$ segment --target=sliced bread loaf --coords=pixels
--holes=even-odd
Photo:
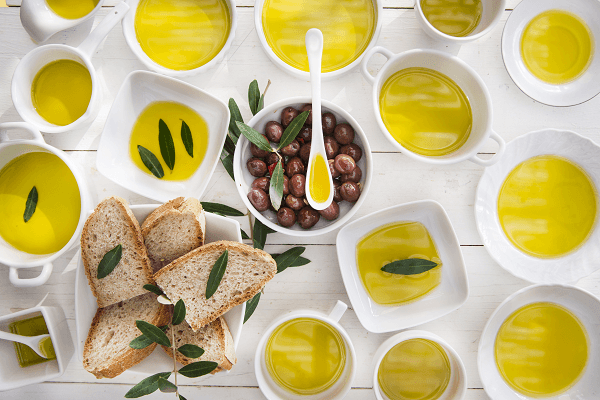
[[[124,199],[114,196],[105,199],[99,204],[87,220],[84,226],[81,237],[81,254],[85,270],[92,292],[97,299],[98,305],[101,308],[126,300],[145,293],[144,284],[153,283],[151,266],[143,240],[139,224]],[[122,256],[120,262],[109,275],[101,279],[97,278],[98,267],[105,254],[120,244],[122,245]]]
[[[142,320],[158,326],[166,325],[169,320],[169,314],[165,307],[156,300],[157,296],[152,293],[147,293],[140,296],[103,308],[98,309],[92,323],[84,346],[83,361],[84,368],[98,378],[114,378],[127,369],[137,364],[148,356],[156,347],[155,343],[143,349],[131,349],[128,344],[142,333],[135,326],[135,320]]]
[[[216,319],[232,308],[254,297],[268,281],[274,277],[277,271],[277,264],[268,253],[237,242],[219,241],[202,246],[179,258],[156,273],[154,277],[158,285],[174,304],[182,298],[186,306],[186,320],[195,332]],[[205,295],[209,275],[216,261],[227,248],[229,252],[228,261],[225,272],[218,288],[211,298],[207,300]]]
[[[155,272],[194,249],[204,244],[205,234],[205,214],[199,201],[194,198],[179,197],[166,203],[158,208],[148,216],[142,225],[142,233],[144,241],[153,270]]]

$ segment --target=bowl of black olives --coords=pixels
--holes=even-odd
[[[242,135],[237,144],[234,159],[234,175],[237,188],[246,206],[257,219],[270,228],[278,232],[295,236],[313,236],[323,234],[339,228],[352,217],[364,201],[370,185],[372,172],[372,163],[370,146],[363,130],[349,113],[333,103],[323,100],[321,117],[326,151],[329,165],[334,181],[335,194],[333,203],[326,210],[318,211],[309,206],[305,192],[306,173],[312,137],[312,114],[310,97],[298,97],[279,101],[258,112],[247,124],[263,135],[273,148],[277,148],[287,126],[303,111],[310,111],[305,123],[294,140],[277,152],[270,152],[259,148]],[[281,159],[283,170],[283,198],[279,207],[273,207],[269,193],[271,176],[277,164]]]

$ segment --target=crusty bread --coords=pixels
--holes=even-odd
[[[155,343],[143,349],[131,349],[128,344],[142,333],[135,326],[135,320],[143,320],[157,326],[161,326],[167,324],[169,320],[169,314],[165,307],[156,300],[157,296],[152,293],[147,293],[140,296],[103,308],[98,309],[92,323],[84,346],[83,359],[83,367],[98,378],[114,378],[127,369],[135,365],[147,357],[156,347]]]
[[[180,363],[184,365],[199,361],[212,361],[218,363],[218,367],[211,373],[214,374],[223,370],[230,370],[237,361],[232,336],[224,318],[219,317],[211,323],[194,332],[189,325],[185,321],[178,325],[169,329],[167,333],[168,337],[171,338],[171,330],[174,329],[176,347],[178,348],[186,344],[192,344],[201,347],[205,351],[200,358],[191,359],[176,351],[176,360]],[[173,354],[172,349],[162,346],[164,351],[172,358]]]
[[[155,272],[194,249],[204,244],[205,234],[205,214],[199,201],[194,198],[179,197],[166,203],[158,208],[148,216],[142,225],[142,233],[144,241],[153,270]]]
[[[144,245],[140,227],[136,219],[124,199],[114,196],[105,199],[99,204],[87,220],[84,226],[81,237],[81,254],[85,270],[92,292],[97,299],[98,307],[102,308],[134,297],[147,292],[143,288],[144,284],[154,283],[149,259]],[[120,244],[122,245],[122,257],[119,263],[109,275],[101,279],[96,278],[98,266],[105,254]]]
[[[232,308],[254,297],[268,281],[274,277],[277,271],[277,264],[268,253],[237,242],[223,241],[218,241],[200,247],[174,261],[156,273],[154,277],[158,285],[174,304],[182,298],[186,306],[186,320],[194,331],[210,323]],[[205,296],[208,279],[213,266],[218,258],[227,249],[229,250],[228,263],[220,285],[211,298],[207,300]]]

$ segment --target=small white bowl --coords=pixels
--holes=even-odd
[[[0,317],[0,330],[9,332],[9,325],[14,322],[43,315],[57,359],[23,368],[19,365],[13,342],[5,340],[0,340],[0,357],[2,361],[0,365],[0,391],[13,389],[28,385],[56,379],[64,373],[72,357],[74,349],[68,324],[62,309],[57,307],[39,306]]]
[[[110,180],[132,191],[157,201],[164,202],[180,196],[199,198],[207,186],[217,164],[227,133],[230,115],[228,107],[217,98],[187,83],[155,73],[143,71],[134,71],[127,76],[117,94],[106,121],[100,140],[97,156],[96,165],[99,172]],[[149,104],[157,101],[169,101],[183,104],[191,108],[204,118],[208,126],[209,136],[208,145],[204,159],[198,169],[189,179],[182,181],[171,181],[161,180],[139,169],[130,158],[129,143],[132,130],[139,115]]]
[[[80,253],[78,253],[78,262],[75,280],[75,309],[77,340],[77,353],[79,361],[82,362],[84,346],[93,318],[98,308],[96,300],[90,289]],[[206,212],[206,243],[222,240],[236,241],[242,243],[239,223],[235,220]],[[173,360],[161,349],[157,349],[148,357],[127,371],[150,374],[154,374],[162,370],[173,370]],[[237,349],[241,336],[246,305],[244,303],[235,307],[223,315],[232,334],[235,349]],[[141,225],[148,215],[160,205],[132,205],[130,207],[135,217]],[[179,379],[187,379],[181,377]]]
[[[252,182],[257,178],[250,174],[246,167],[246,162],[249,158],[253,157],[250,152],[250,142],[242,135],[236,146],[233,165],[235,180],[238,191],[244,203],[254,216],[269,228],[281,233],[294,236],[305,237],[320,235],[334,230],[340,227],[350,219],[364,202],[370,186],[373,169],[371,151],[366,135],[354,118],[346,111],[340,107],[326,100],[322,100],[322,113],[330,112],[334,114],[338,123],[347,123],[352,126],[355,132],[354,143],[360,146],[363,152],[363,156],[357,164],[362,169],[362,178],[360,182],[362,186],[362,191],[359,199],[354,204],[344,201],[339,203],[340,211],[339,218],[329,222],[322,217],[314,227],[305,230],[296,224],[289,228],[281,226],[277,223],[277,217],[275,212],[269,210],[262,213],[256,210],[247,198]],[[274,120],[280,123],[280,114],[283,109],[290,106],[299,109],[305,104],[313,102],[310,97],[295,97],[279,101],[265,108],[258,113],[248,122],[249,126],[262,133],[267,122]]]
[[[569,390],[558,395],[544,398],[550,400],[589,399],[596,399],[600,390],[598,375],[600,371],[600,310],[600,301],[592,294],[582,289],[573,286],[557,284],[553,285],[535,285],[524,288],[510,296],[502,302],[490,317],[484,329],[479,343],[478,354],[478,370],[484,388],[488,396],[493,400],[525,400],[534,398],[515,392],[505,381],[498,370],[495,360],[494,350],[497,334],[504,321],[516,310],[528,304],[539,302],[548,302],[560,305],[571,311],[585,327],[589,346],[588,361],[582,376]]]
[[[131,50],[144,65],[147,68],[155,72],[174,77],[188,77],[196,75],[207,70],[220,63],[229,50],[235,37],[235,32],[237,28],[237,13],[235,0],[226,0],[230,12],[231,24],[229,35],[223,47],[215,57],[205,64],[197,68],[189,70],[175,70],[164,67],[152,60],[142,49],[137,38],[135,30],[135,17],[140,0],[127,0],[130,10],[123,20],[122,25],[123,33],[127,44]]]
[[[445,210],[437,201],[425,200],[390,207],[363,217],[349,224],[340,230],[336,240],[338,260],[344,284],[353,308],[364,328],[373,333],[381,333],[405,329],[428,322],[443,316],[461,307],[467,300],[469,293],[467,273],[457,237]],[[384,225],[402,221],[420,221],[428,230],[443,263],[441,284],[427,295],[414,302],[398,306],[386,306],[375,303],[368,294],[358,272],[356,257],[356,246],[363,237],[375,229]]]
[[[597,78],[600,73],[600,3],[596,0],[523,0],[512,11],[505,25],[502,37],[502,54],[505,66],[514,83],[528,96],[541,103],[552,106],[571,106],[586,102],[600,93],[600,82]],[[586,71],[575,80],[564,84],[554,85],[544,82],[533,75],[525,65],[521,56],[521,39],[524,30],[531,20],[542,12],[553,9],[557,9],[567,11],[576,15],[584,21],[592,33],[594,46],[592,60]]]
[[[541,155],[557,155],[571,160],[584,169],[598,191],[600,187],[600,147],[591,140],[573,132],[548,129],[528,133],[507,144],[505,154],[498,163],[485,169],[477,188],[475,203],[475,213],[478,231],[486,248],[493,259],[503,268],[515,276],[533,283],[573,283],[599,269],[600,265],[600,233],[597,222],[587,240],[576,250],[561,257],[551,258],[537,258],[526,254],[515,247],[507,238],[499,222],[497,203],[499,192],[507,176],[517,165],[530,158]]]
[[[467,388],[467,379],[465,367],[458,353],[446,342],[440,337],[427,331],[412,330],[399,333],[386,340],[377,350],[374,357],[373,389],[378,400],[389,400],[381,391],[378,378],[378,371],[381,363],[386,354],[396,345],[407,340],[414,339],[426,339],[435,342],[443,348],[449,358],[451,370],[450,380],[447,388],[437,400],[461,400],[465,396]]]

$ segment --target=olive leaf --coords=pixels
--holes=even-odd
[[[29,193],[26,201],[26,205],[25,210],[23,216],[24,222],[27,223],[30,219],[36,210],[38,199],[38,192],[36,186],[33,186]]]
[[[254,297],[246,302],[246,308],[244,318],[244,322],[245,324],[250,317],[251,317],[255,310],[260,300],[261,294],[261,292],[258,292]]]
[[[235,147],[236,145],[228,134],[226,137],[224,145],[224,150],[228,153],[233,155],[235,152]]]
[[[396,261],[387,264],[381,268],[382,271],[394,274],[405,275],[413,275],[422,273],[430,270],[431,269],[435,268],[438,264],[432,261],[422,259],[412,258],[408,259]]]
[[[250,239],[250,238],[246,232],[242,229],[240,228],[241,235],[242,239]]]
[[[148,291],[156,294],[159,296],[164,295],[163,291],[158,287],[154,285],[150,284],[146,284],[142,286],[144,287],[143,288]]]
[[[142,333],[146,337],[150,340],[163,346],[167,347],[171,347],[171,342],[161,328],[155,326],[145,321],[141,320],[136,320],[136,326]]]
[[[194,378],[205,375],[213,371],[218,365],[218,363],[209,361],[199,361],[187,365],[181,368],[178,372],[185,376],[189,378]]]
[[[191,359],[195,359],[200,357],[204,354],[205,350],[200,347],[192,344],[185,344],[177,349],[180,353],[187,357]]]
[[[217,289],[224,275],[227,266],[228,258],[228,250],[226,249],[217,260],[213,266],[207,282],[206,293],[205,292],[206,299],[210,299]]]
[[[297,267],[309,264],[312,261],[304,257],[300,256],[293,262],[288,267],[288,268]],[[275,259],[282,254],[278,253],[274,253],[270,255]]]
[[[279,160],[271,175],[270,182],[269,194],[273,208],[278,211],[281,205],[283,198],[283,190],[284,178],[282,162],[283,161]]]
[[[185,320],[186,310],[184,302],[182,299],[178,300],[174,307],[173,315],[172,320],[172,325],[178,325],[183,322],[184,318]]]
[[[210,202],[201,202],[202,208],[207,212],[219,214],[226,216],[236,216],[234,217],[244,216],[244,213],[236,209],[226,205],[218,203]]]
[[[187,153],[193,158],[193,137],[190,129],[186,122],[182,120],[181,131],[181,137]]]
[[[274,151],[269,142],[264,136],[257,131],[251,127],[241,122],[236,122],[237,125],[241,132],[249,141],[253,143],[262,150],[272,152]]]
[[[137,148],[140,156],[143,163],[153,175],[160,179],[164,177],[164,172],[159,160],[151,151],[147,149],[140,145],[138,145]]]
[[[179,400],[187,400],[184,396],[180,395],[179,396]]]
[[[230,112],[230,117],[229,130],[232,135],[232,140],[234,140],[234,143],[237,143],[237,140],[241,134],[239,127],[237,126],[237,122],[244,122],[239,109],[234,99],[230,97],[228,105]]]
[[[293,119],[283,133],[277,150],[279,150],[290,144],[297,136],[300,131],[304,125],[309,115],[310,111],[306,110]]]
[[[99,264],[97,271],[97,278],[101,279],[107,276],[111,273],[121,260],[122,254],[122,246],[123,245],[119,244],[105,254]]]
[[[166,393],[175,393],[177,390],[177,386],[172,383],[166,379],[162,377],[159,377],[158,382],[158,387],[161,392]]]
[[[289,249],[283,253],[276,256],[274,258],[277,264],[277,273],[283,272],[286,269],[294,266],[294,264],[305,250],[305,247],[294,247]]]
[[[265,225],[259,220],[255,218],[253,229],[253,242],[254,248],[258,249],[263,250],[266,242],[266,238],[269,233],[274,233],[275,231]]]
[[[155,343],[142,334],[134,339],[129,343],[129,347],[133,348],[134,349],[142,349],[147,347],[153,343]],[[164,325],[165,326],[158,327],[164,332],[166,332],[168,325]]]
[[[171,372],[165,372],[156,374],[144,379],[132,388],[125,394],[125,398],[138,398],[142,396],[150,394],[158,390],[158,381],[160,378],[167,379],[171,376]]]
[[[259,110],[258,109],[260,98],[261,96],[257,80],[255,80],[257,79],[253,80],[249,86],[248,93],[248,100],[250,109],[253,115],[256,115]]]
[[[231,178],[235,180],[233,169],[233,155],[231,154],[226,154],[225,156],[221,158],[221,162]]]
[[[168,127],[164,121],[161,118],[159,121],[159,143],[161,154],[168,168],[172,171],[174,167],[175,163],[175,149],[173,139],[170,131]]]

